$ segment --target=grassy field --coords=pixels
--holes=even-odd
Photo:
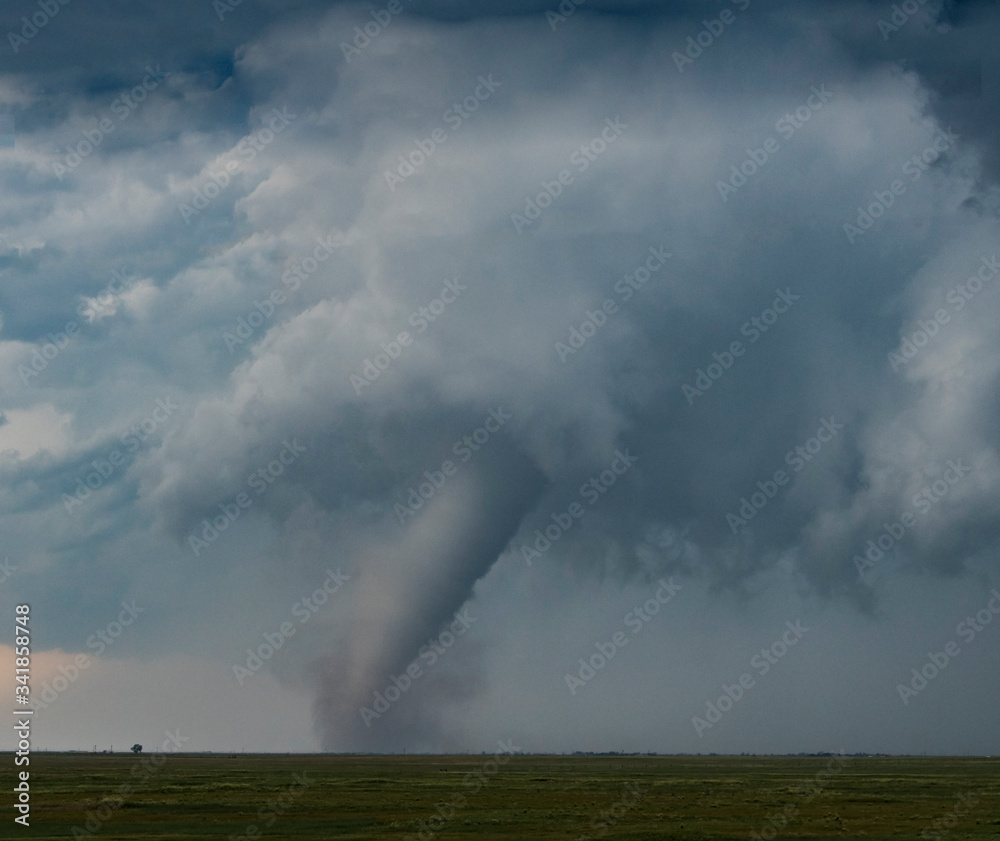
[[[130,755],[40,754],[31,757],[32,807],[30,830],[14,825],[12,809],[5,804],[3,837],[62,838],[77,836],[112,840],[160,838],[377,839],[578,839],[582,837],[627,839],[842,838],[890,839],[945,838],[950,841],[1000,839],[1000,759],[880,758],[634,757],[467,756],[161,755],[159,767]]]

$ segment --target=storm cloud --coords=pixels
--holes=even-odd
[[[998,285],[996,4],[969,2],[464,3],[66,3],[28,38],[36,3],[5,10],[0,106],[15,120],[15,145],[0,149],[4,230],[0,242],[0,514],[15,572],[0,591],[4,608],[29,600],[44,648],[74,653],[132,597],[148,610],[103,658],[129,656],[151,668],[175,656],[207,659],[218,678],[205,697],[234,691],[233,666],[261,657],[240,698],[271,679],[310,704],[316,747],[328,750],[478,749],[518,722],[537,749],[735,750],[862,749],[967,751],[983,747],[986,707],[967,693],[989,668],[985,643],[937,684],[934,702],[901,704],[896,687],[996,586],[1000,518]],[[794,619],[813,629],[775,666],[767,688],[708,733],[695,732],[689,721]],[[631,643],[580,696],[568,693],[564,679],[619,629]],[[683,588],[662,614],[631,629],[621,618],[670,578]],[[478,620],[434,659],[423,655],[465,608]],[[296,615],[331,569],[350,576],[342,590]],[[927,742],[923,733],[948,700],[968,711]],[[392,685],[400,697],[374,721],[362,714]],[[259,646],[285,622],[296,632],[262,658]],[[856,637],[874,632],[886,645],[861,652]],[[788,733],[778,728],[782,705],[793,706]]]

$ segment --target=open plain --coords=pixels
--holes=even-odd
[[[117,841],[154,838],[399,840],[504,839],[577,841],[584,838],[614,838],[629,841],[725,839],[947,839],[951,841],[992,841],[1000,838],[1000,758],[883,757],[561,756],[498,754],[447,756],[199,754],[161,754],[156,765],[130,754],[33,754],[31,828],[10,827],[21,837],[46,838],[88,837]],[[125,797],[115,795],[127,784]]]

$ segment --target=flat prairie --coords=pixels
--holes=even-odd
[[[31,824],[28,830],[13,824],[13,809],[6,808],[8,828],[0,837],[49,838],[85,837],[119,841],[158,838],[227,839],[439,839],[499,839],[576,841],[602,837],[632,841],[660,839],[819,839],[844,838],[970,841],[1000,840],[1000,758],[883,757],[563,756],[490,754],[453,756],[182,754],[137,757],[130,754],[35,753],[31,758]]]

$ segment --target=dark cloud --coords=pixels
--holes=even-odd
[[[857,568],[872,540],[905,588],[994,581],[998,515],[996,261],[995,4],[929,4],[897,24],[890,3],[589,3],[555,21],[549,4],[412,2],[369,41],[352,40],[372,9],[348,3],[241,4],[219,19],[211,4],[71,3],[1,63],[0,97],[17,118],[17,146],[0,150],[6,232],[0,244],[0,387],[4,396],[3,513],[25,562],[16,583],[51,612],[44,643],[72,648],[122,597],[144,592],[160,609],[128,645],[142,653],[195,649],[185,626],[236,623],[207,655],[223,661],[286,616],[297,592],[341,566],[353,581],[274,672],[313,691],[321,744],[330,749],[463,746],[484,717],[453,725],[452,711],[487,708],[522,689],[501,652],[515,632],[483,619],[467,655],[458,654],[371,728],[358,713],[466,603],[511,605],[522,577],[546,587],[564,570],[574,586],[551,596],[553,605],[588,604],[599,581],[629,592],[672,574],[720,605],[735,597],[746,611],[730,631],[769,634],[749,605],[783,606],[788,592],[847,621],[871,622],[893,601]],[[64,500],[166,398],[181,407],[94,488],[78,516]],[[711,651],[694,640],[689,651],[699,685],[716,683]],[[164,72],[133,105],[121,103],[151,71]],[[4,33],[36,6],[5,10]],[[547,628],[548,618],[530,612],[524,626]],[[458,472],[436,485],[449,459]]]

